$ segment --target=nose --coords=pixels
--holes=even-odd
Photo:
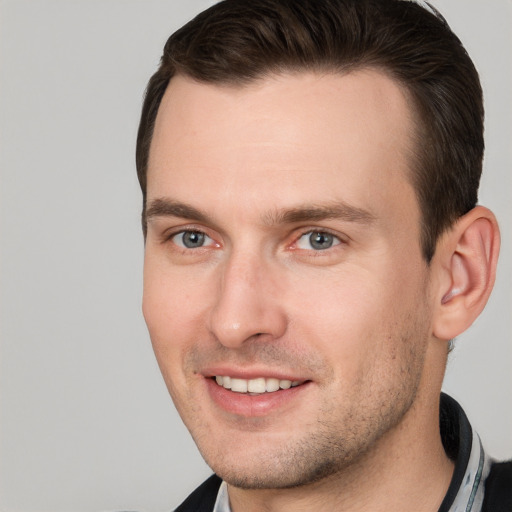
[[[270,340],[279,338],[286,332],[287,322],[283,303],[279,300],[281,295],[279,291],[283,284],[279,278],[277,269],[272,269],[270,264],[266,264],[259,257],[245,253],[231,256],[224,265],[218,279],[215,301],[210,318],[210,330],[219,342],[226,347],[235,349],[241,347],[248,340],[260,337]]]

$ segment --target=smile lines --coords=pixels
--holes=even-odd
[[[269,393],[288,389],[304,383],[303,381],[293,381],[284,379],[268,378],[243,379],[226,376],[216,376],[215,379],[218,385],[237,393]]]

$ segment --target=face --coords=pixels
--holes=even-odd
[[[148,226],[145,257],[143,310],[158,363],[176,407],[209,465],[228,482],[244,488],[275,488],[306,484],[350,467],[399,429],[415,401],[421,382],[430,327],[428,271],[420,250],[420,213],[413,188],[408,179],[413,122],[404,92],[385,75],[370,70],[341,75],[282,75],[239,88],[199,84],[179,76],[172,79],[159,110],[149,160],[147,200]]]

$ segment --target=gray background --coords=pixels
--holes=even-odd
[[[143,88],[158,62],[163,43],[171,32],[212,1],[200,0],[0,0],[0,141],[1,197],[0,508],[3,512],[132,510],[161,511],[173,507],[209,473],[174,411],[155,362],[141,314],[141,277],[143,247],[139,221],[140,195],[134,169],[134,144]],[[512,457],[512,310],[512,209],[511,205],[512,79],[511,52],[512,1],[440,0],[435,2],[462,39],[480,71],[487,99],[487,150],[480,202],[494,209],[502,224],[503,249],[496,290],[485,313],[465,335],[460,337],[449,364],[445,388],[461,401],[492,455]]]

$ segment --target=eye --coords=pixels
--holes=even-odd
[[[328,249],[341,243],[340,239],[334,235],[330,233],[323,231],[311,231],[306,233],[305,233],[300,237],[296,243],[296,247],[300,249],[320,251]]]
[[[183,231],[174,235],[171,239],[173,243],[182,248],[189,249],[194,249],[203,247],[214,243],[212,239],[207,235],[200,231]]]

